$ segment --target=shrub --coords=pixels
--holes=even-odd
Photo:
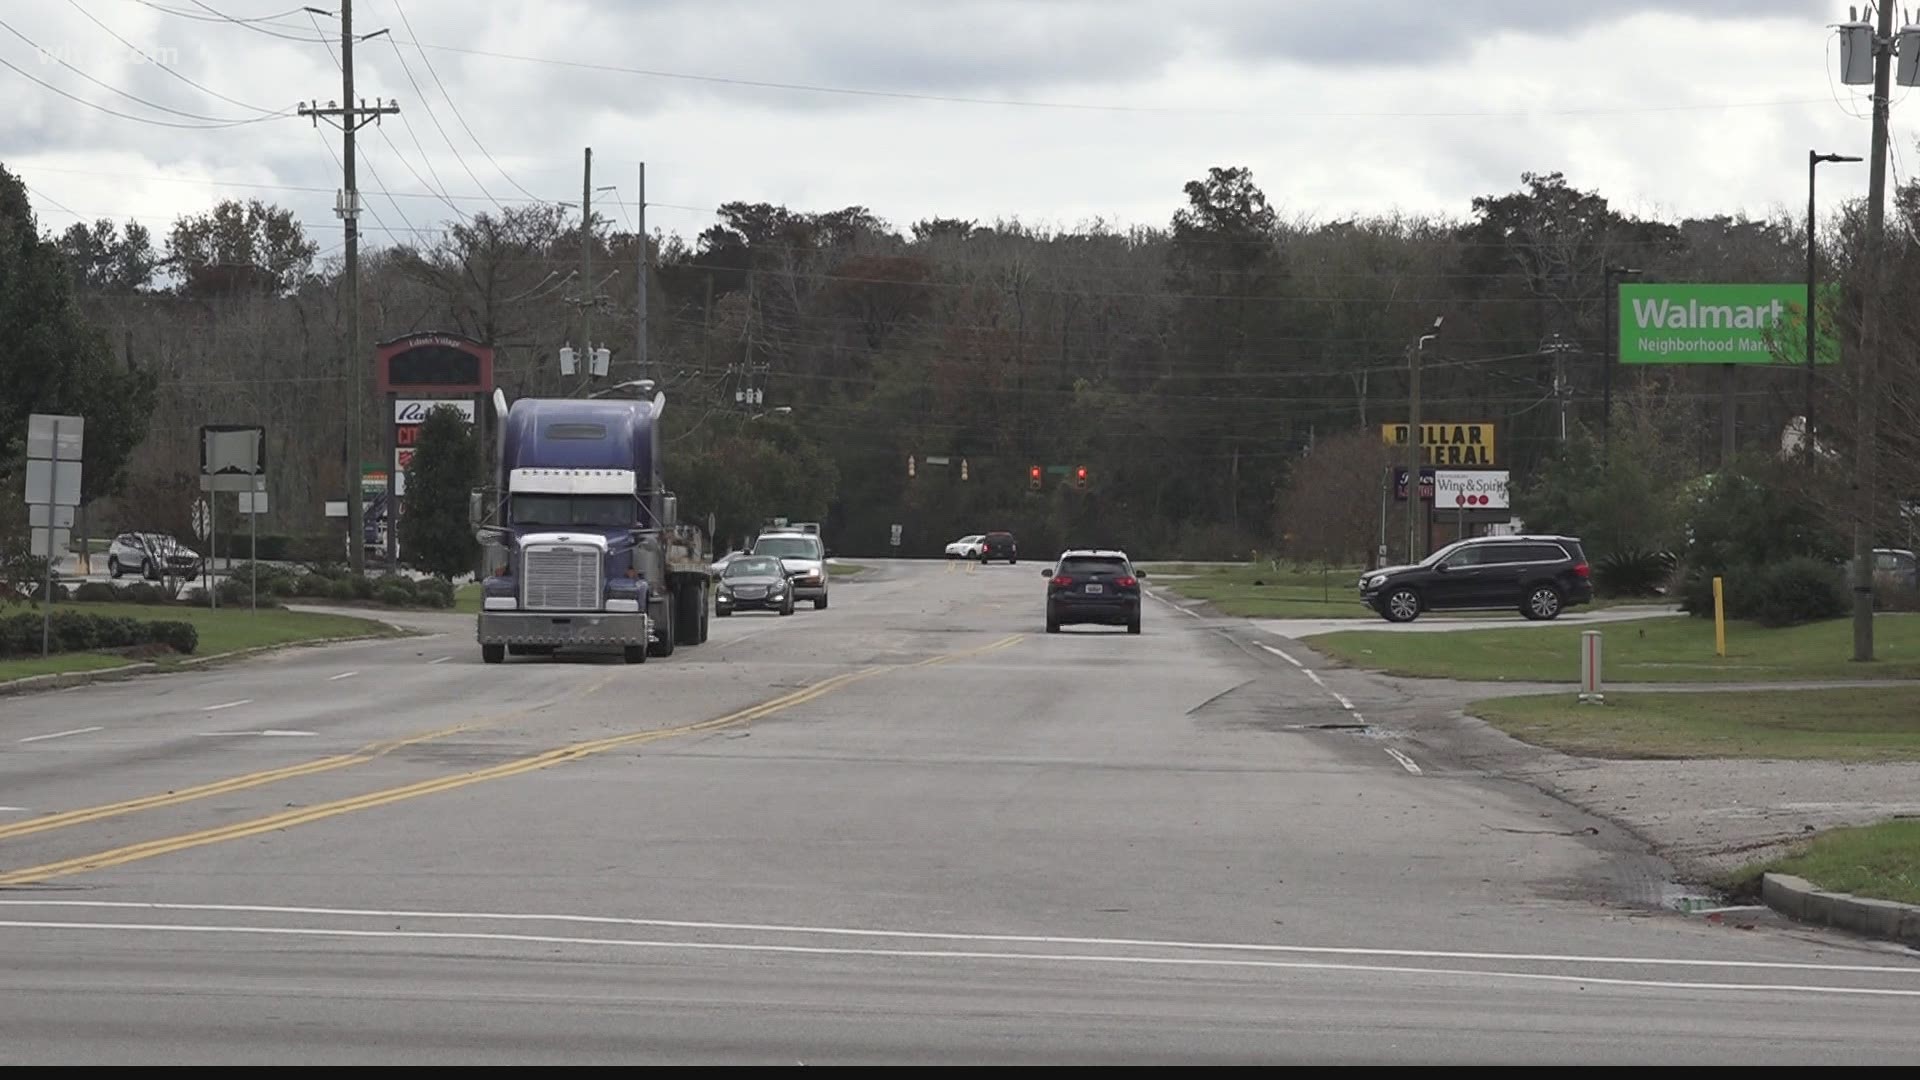
[[[1757,621],[1765,626],[1779,627],[1843,616],[1850,610],[1844,568],[1816,558],[1802,557],[1763,567],[1737,567],[1726,571],[1723,583],[1725,609],[1727,618]],[[1702,569],[1689,572],[1683,591],[1683,609],[1694,615],[1710,617],[1713,613],[1712,574]]]
[[[425,606],[437,608],[451,607],[454,601],[455,591],[451,582],[437,577],[431,577],[414,582],[413,587],[417,601]]]
[[[152,642],[169,646],[177,653],[184,655],[191,654],[197,649],[198,638],[197,629],[192,623],[168,620],[145,623]]]
[[[104,582],[87,582],[78,586],[73,593],[76,602],[114,602],[121,599],[120,590]]]
[[[197,630],[190,623],[171,621],[150,621],[72,611],[54,612],[47,625],[47,639],[50,652],[66,652],[123,648],[153,643],[166,645],[180,653],[191,653],[197,646]],[[41,645],[42,616],[30,613],[22,613],[0,620],[0,656],[38,654]]]
[[[118,589],[119,597],[126,602],[146,605],[163,603],[170,599],[165,587],[142,582],[137,582]]]
[[[342,584],[318,573],[307,573],[294,579],[295,596],[318,598],[336,595],[334,591],[337,585]],[[351,584],[347,585],[349,596],[351,593]]]
[[[375,597],[382,603],[394,606],[409,606],[413,603],[414,597],[413,592],[404,586],[393,582],[383,582],[376,591]]]
[[[353,599],[368,600],[373,598],[375,590],[375,584],[373,579],[365,576],[351,576],[346,578],[352,589]]]
[[[1628,548],[1602,556],[1595,567],[1596,584],[1604,595],[1617,597],[1657,595],[1669,582],[1677,559],[1672,553],[1658,550]]]
[[[328,583],[328,595],[334,599],[343,600],[354,600],[360,598],[360,583],[366,579],[341,578]]]

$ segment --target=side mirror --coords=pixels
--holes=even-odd
[[[508,530],[495,526],[481,526],[476,529],[474,534],[477,541],[483,546],[504,544],[511,534]]]
[[[1437,573],[1448,573],[1453,568],[1448,564],[1443,562],[1438,564],[1434,568]]]
[[[469,494],[468,507],[469,526],[478,526],[484,519],[484,513],[485,493],[483,489],[472,489]]]
[[[1146,579],[1150,574],[1145,570],[1135,570],[1135,576],[1140,579]]]
[[[1040,571],[1043,577],[1051,578],[1054,574],[1053,569],[1046,567],[1042,567]]]

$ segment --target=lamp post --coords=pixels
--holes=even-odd
[[[1603,395],[1602,437],[1603,447],[1603,463],[1607,461],[1610,448],[1610,430],[1613,369],[1619,362],[1618,334],[1616,328],[1618,310],[1617,281],[1620,277],[1641,275],[1640,269],[1609,265],[1603,273],[1606,309],[1605,318],[1608,339],[1602,349],[1603,369],[1602,379]]]
[[[1816,305],[1817,245],[1815,189],[1817,165],[1824,162],[1860,162],[1861,157],[1835,154],[1820,154],[1810,150],[1808,157],[1807,264],[1807,292],[1805,314],[1806,331],[1805,376],[1805,403],[1802,428],[1803,449],[1808,463],[1813,462],[1813,413],[1816,381],[1817,309]]]
[[[1419,531],[1426,518],[1419,497],[1419,491],[1423,453],[1420,407],[1420,363],[1425,345],[1439,336],[1444,316],[1434,319],[1431,330],[1407,348],[1409,371],[1408,460],[1407,494],[1408,516],[1408,564],[1418,563],[1425,545]]]

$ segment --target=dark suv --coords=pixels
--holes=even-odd
[[[1046,601],[1046,630],[1056,634],[1062,625],[1080,623],[1125,625],[1130,634],[1141,633],[1141,594],[1138,576],[1124,552],[1094,549],[1077,549],[1064,552],[1055,567],[1041,571],[1049,579]]]
[[[1004,559],[1010,564],[1017,564],[1017,546],[1012,533],[1004,531],[988,532],[982,539],[979,560],[982,564],[997,559]]]
[[[1530,620],[1553,620],[1567,607],[1590,602],[1593,596],[1590,568],[1580,539],[1567,536],[1527,536],[1474,537],[1445,546],[1415,566],[1386,567],[1363,574],[1359,583],[1362,601],[1391,622],[1410,622],[1426,611],[1516,608]]]

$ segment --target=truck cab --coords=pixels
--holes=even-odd
[[[672,654],[679,645],[698,645],[707,638],[709,558],[701,531],[677,521],[677,500],[663,485],[656,425],[666,399],[521,399],[508,408],[496,393],[498,476],[490,498],[483,498],[477,534],[488,551],[477,634],[485,663],[501,663],[509,655],[547,655],[564,648],[615,648],[629,664]]]

